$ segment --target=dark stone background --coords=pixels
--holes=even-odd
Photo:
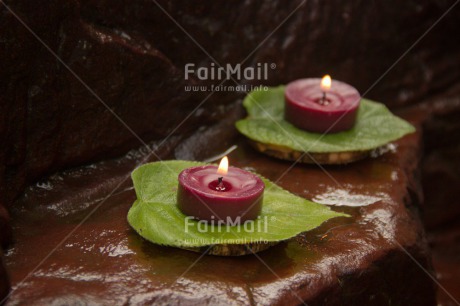
[[[207,52],[220,64],[235,64],[244,61],[244,66],[253,66],[260,62],[275,63],[277,67],[262,84],[277,85],[302,77],[319,77],[327,73],[338,79],[354,85],[366,97],[383,102],[393,109],[416,108],[427,117],[424,125],[425,155],[422,168],[425,203],[422,208],[428,228],[434,233],[443,233],[451,228],[458,228],[460,185],[460,55],[460,6],[455,7],[386,74],[388,70],[456,1],[334,1],[330,2],[308,1],[289,17],[301,1],[240,1],[222,2],[158,1],[159,5],[194,38],[188,37],[156,3],[151,1],[52,1],[45,2],[4,1],[144,142],[161,141],[171,133],[177,138],[186,137],[202,126],[212,125],[225,116],[229,107],[239,102],[240,94],[220,92],[212,94],[199,106],[209,93],[184,92],[184,84],[201,84],[198,79],[184,80],[183,71],[185,63],[195,63],[197,67],[210,66],[212,62]],[[4,6],[0,6],[0,134],[2,148],[0,155],[0,201],[6,208],[19,196],[26,186],[55,171],[119,156],[142,143],[55,58]],[[0,223],[2,243],[8,241],[7,214],[1,209]],[[447,247],[460,239],[458,234],[441,241],[433,235],[433,244]],[[188,118],[189,113],[198,106],[197,110]]]

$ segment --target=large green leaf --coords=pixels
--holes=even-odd
[[[241,244],[257,242],[269,242],[285,240],[305,231],[311,230],[330,218],[347,215],[332,211],[326,206],[312,202],[294,195],[283,189],[266,179],[262,178],[266,186],[261,216],[253,223],[254,231],[245,230],[243,225],[229,226],[207,225],[200,222],[200,229],[196,220],[186,220],[186,216],[179,210],[176,201],[176,194],[179,174],[183,169],[194,166],[203,165],[203,163],[184,161],[164,161],[146,164],[138,168],[132,173],[132,177],[137,198],[128,214],[128,222],[142,237],[157,244],[180,247],[197,247],[215,244]],[[186,231],[186,224],[194,223],[188,226]]]
[[[237,129],[247,137],[258,142],[287,147],[297,151],[319,153],[372,150],[415,131],[414,127],[403,119],[395,116],[382,104],[368,100],[362,99],[358,112],[355,126],[347,131],[325,135],[305,131],[297,128],[283,119],[284,109],[284,86],[270,88],[266,91],[254,91],[247,95],[243,103],[249,115],[246,119],[241,120],[236,123]]]

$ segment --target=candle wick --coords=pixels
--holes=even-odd
[[[323,91],[322,94],[322,98],[317,102],[321,105],[329,105],[329,101],[327,99],[326,95],[326,91]]]
[[[216,190],[219,191],[225,191],[226,188],[225,187],[223,183],[223,177],[218,177],[218,185],[216,186]]]

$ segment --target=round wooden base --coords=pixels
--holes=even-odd
[[[269,144],[262,143],[251,140],[248,142],[258,151],[267,155],[284,160],[295,161],[303,163],[314,164],[314,163],[335,165],[336,164],[346,164],[360,160],[374,154],[378,149],[373,150],[357,151],[336,152],[328,153],[311,153],[294,150],[290,148]]]
[[[260,243],[237,244],[216,244],[211,246],[207,246],[192,248],[184,248],[184,249],[200,253],[206,253],[206,255],[227,256],[239,256],[252,254],[260,252],[265,250],[279,243],[280,242],[258,242]]]

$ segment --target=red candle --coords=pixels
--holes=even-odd
[[[194,167],[183,170],[178,177],[179,183],[177,197],[177,202],[180,209],[186,215],[195,217],[201,220],[213,221],[217,222],[221,220],[225,223],[233,223],[256,219],[261,210],[265,185],[259,177],[247,171],[233,167],[228,167],[228,159],[224,156],[219,167],[212,165]]]
[[[334,80],[333,83],[328,75],[322,79],[316,78],[302,79],[294,81],[288,84],[285,91],[285,119],[297,127],[308,131],[320,133],[334,133],[351,129],[354,125],[359,104],[361,98],[359,92],[353,87],[345,83]]]

